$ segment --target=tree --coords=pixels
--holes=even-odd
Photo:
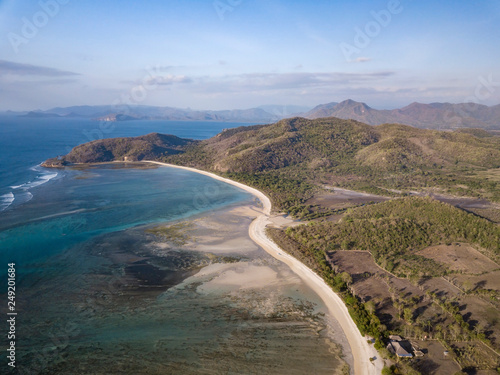
[[[410,308],[404,308],[403,312],[404,318],[408,323],[412,324],[413,322],[413,310]]]
[[[370,300],[371,301],[366,302],[365,305],[365,309],[371,314],[372,314],[376,311],[376,307],[374,302]]]
[[[470,280],[466,280],[462,285],[463,290],[467,293],[471,291],[474,287],[474,285]]]
[[[344,281],[345,282],[347,286],[349,286],[351,285],[353,281],[352,277],[349,273],[345,272],[342,272],[340,276],[341,276],[342,281]]]

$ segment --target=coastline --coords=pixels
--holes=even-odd
[[[286,253],[267,237],[265,230],[269,220],[272,206],[268,197],[258,190],[241,183],[204,171],[192,168],[154,161],[142,161],[149,163],[192,171],[235,186],[257,197],[263,205],[262,212],[250,225],[249,232],[250,238],[272,256],[286,264],[312,289],[316,292],[326,305],[330,314],[336,318],[344,332],[352,352],[354,365],[353,374],[358,375],[364,374],[373,375],[380,374],[384,364],[372,344],[368,344],[367,339],[362,336],[349,314],[348,310],[341,299],[317,274],[295,258]],[[374,362],[369,360],[375,356]]]

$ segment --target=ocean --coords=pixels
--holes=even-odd
[[[225,129],[242,125],[237,123],[146,121],[135,121],[110,124],[115,128],[103,132],[100,122],[78,119],[36,119],[20,117],[0,118],[0,229],[8,230],[9,236],[2,238],[3,249],[0,258],[3,262],[37,258],[56,253],[70,245],[83,240],[84,233],[91,237],[104,232],[110,232],[146,223],[173,220],[237,201],[249,196],[225,184],[216,182],[207,177],[183,171],[161,168],[151,171],[133,169],[125,170],[112,166],[94,168],[90,171],[46,169],[40,166],[41,162],[53,156],[65,154],[75,146],[95,139],[126,136],[136,136],[154,132],[176,135],[183,138],[200,139],[208,138]],[[216,187],[217,194],[213,193],[204,206],[194,205],[193,196],[204,189],[208,183]],[[54,241],[52,230],[66,232],[63,239]],[[178,186],[189,186],[189,189],[180,190]],[[43,237],[47,237],[47,245],[43,246]],[[19,248],[31,250],[21,252]]]
[[[240,123],[218,122],[135,121],[111,123],[103,123],[86,119],[36,118],[5,116],[0,116],[0,212],[12,205],[16,206],[24,203],[32,198],[32,189],[58,176],[56,171],[41,168],[38,164],[51,157],[67,154],[74,146],[98,139],[106,138],[138,136],[154,132],[176,135],[183,138],[200,139],[205,139],[215,135],[225,128],[231,128],[244,125]]]
[[[137,121],[104,124],[84,119],[0,117],[0,314],[10,319],[15,311],[15,351],[16,367],[8,366],[9,359],[4,354],[0,360],[0,367],[14,374],[118,374],[305,373],[305,368],[315,368],[316,373],[329,373],[343,364],[335,344],[330,338],[320,300],[298,281],[288,274],[286,268],[245,238],[251,219],[230,213],[234,207],[258,204],[251,195],[232,186],[199,174],[175,168],[130,164],[111,163],[85,168],[46,169],[39,166],[45,159],[67,153],[73,146],[103,137],[134,136],[157,132],[195,139],[209,138],[224,129],[243,125],[238,123]],[[217,274],[201,277],[199,271],[215,266],[234,267],[236,274],[256,269],[276,276],[271,313],[269,309],[270,292],[264,287],[249,294],[234,290],[207,287]],[[234,239],[228,251],[220,242],[208,252],[199,250],[217,226],[221,238]],[[15,295],[7,295],[8,263],[15,267]],[[162,225],[171,225],[161,241],[152,234]],[[300,353],[314,361],[314,365],[302,365]],[[2,349],[9,349],[10,341],[3,336]],[[12,333],[12,328],[6,323],[3,330]],[[207,228],[199,227],[208,220]]]

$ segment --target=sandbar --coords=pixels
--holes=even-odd
[[[153,161],[143,161],[164,166],[183,169],[208,176],[217,180],[230,184],[250,193],[259,199],[262,204],[262,212],[252,222],[249,228],[249,234],[252,240],[260,246],[273,257],[288,265],[310,288],[316,292],[326,305],[331,315],[336,318],[348,341],[353,357],[355,375],[377,375],[381,373],[384,363],[373,346],[367,342],[367,338],[363,337],[349,314],[348,310],[342,300],[324,281],[321,277],[298,260],[283,251],[266,235],[266,226],[271,223],[270,219],[272,207],[270,199],[260,191],[241,183],[204,171],[193,168]]]

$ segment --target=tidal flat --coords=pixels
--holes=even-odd
[[[346,340],[333,317],[328,315],[321,299],[310,289],[284,264],[269,255],[248,237],[248,227],[257,214],[258,202],[252,200],[178,221],[145,225],[98,236],[52,258],[23,296],[26,321],[19,330],[23,338],[19,373],[70,374],[244,374],[337,374],[349,373],[348,365],[352,360]]]

